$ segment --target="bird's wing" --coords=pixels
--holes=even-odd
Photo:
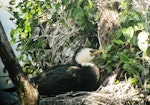
[[[80,71],[80,67],[74,66],[60,66],[55,68],[54,68],[51,70],[47,72],[45,77],[42,81],[38,82],[39,90],[40,93],[43,94],[56,94],[63,93],[74,90],[78,90],[78,89],[80,86],[80,77],[79,73]]]

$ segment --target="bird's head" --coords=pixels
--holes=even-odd
[[[97,54],[98,54],[105,51],[103,50],[105,49],[99,48],[101,49],[97,50],[90,48],[83,48],[78,51],[77,52],[75,55],[75,59],[76,63],[80,64],[82,66],[94,66],[93,62],[92,64],[91,61]]]

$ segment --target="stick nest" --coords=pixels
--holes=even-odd
[[[101,86],[97,91],[89,92],[84,91],[74,92],[70,92],[63,94],[58,95],[54,97],[41,97],[39,101],[39,105],[147,105],[146,102],[148,102],[148,95],[146,95],[146,92],[143,92],[138,89],[134,88],[130,83],[126,81],[123,81],[117,84],[113,84],[105,86],[106,87]]]

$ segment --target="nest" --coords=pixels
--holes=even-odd
[[[76,92],[70,92],[63,94],[58,95],[54,97],[41,97],[39,100],[39,105],[147,105],[146,101],[147,103],[146,95],[142,93],[139,89],[134,88],[128,81],[123,81],[117,84],[113,84],[105,86],[106,87],[101,86],[97,91],[89,92],[84,91]],[[148,95],[147,97],[149,97]]]

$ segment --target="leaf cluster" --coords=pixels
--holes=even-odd
[[[95,2],[92,0],[68,0],[70,1],[66,0],[63,0],[62,3],[62,4],[66,6],[66,12],[70,12],[70,15],[69,13],[68,17],[73,18],[79,27],[82,27],[80,28],[90,34],[94,33],[93,32],[93,30],[96,24],[96,22],[99,18],[100,15],[98,11],[97,10],[96,6],[96,2]]]
[[[106,45],[104,45],[105,53],[98,59],[99,67],[106,72],[112,74],[113,71],[119,71],[119,74],[118,79],[121,80],[126,78],[130,78],[128,80],[133,84],[137,85],[142,87],[145,82],[146,84],[148,80],[149,82],[150,69],[150,64],[149,60],[145,59],[143,56],[144,52],[142,51],[141,50],[138,44],[138,36],[141,32],[145,31],[148,33],[149,33],[148,28],[150,27],[147,27],[149,23],[145,22],[148,21],[150,22],[150,17],[148,17],[149,12],[147,9],[146,14],[143,14],[142,12],[136,11],[133,7],[132,3],[134,3],[130,0],[121,0],[120,7],[119,19],[118,23],[118,27],[112,35],[111,33],[111,43]],[[148,88],[148,83],[146,87],[143,88]],[[147,48],[147,55],[148,53],[148,49],[150,48]],[[150,44],[150,41],[148,38],[149,42]]]
[[[96,21],[97,21],[99,17],[99,13],[97,11],[96,7],[96,3],[91,0],[55,0],[57,1],[51,0],[44,0],[46,1],[40,0],[24,0],[20,1],[16,6],[15,4],[16,0],[11,0],[10,3],[10,11],[13,15],[14,17],[10,20],[14,21],[17,26],[17,28],[16,29],[12,29],[11,34],[11,44],[18,43],[18,45],[17,49],[20,53],[19,58],[22,63],[22,65],[25,69],[23,70],[26,72],[33,73],[31,68],[29,71],[25,68],[28,68],[29,64],[35,66],[32,68],[41,69],[39,68],[45,69],[45,68],[60,64],[65,64],[71,61],[72,55],[73,57],[73,53],[78,47],[85,46],[90,46],[93,44],[89,41],[88,37],[92,37],[93,34],[97,31],[95,25],[96,27]],[[19,9],[19,11],[15,11],[17,10],[15,8]],[[93,41],[95,43],[96,43],[94,39]],[[93,38],[89,39],[92,40]]]

